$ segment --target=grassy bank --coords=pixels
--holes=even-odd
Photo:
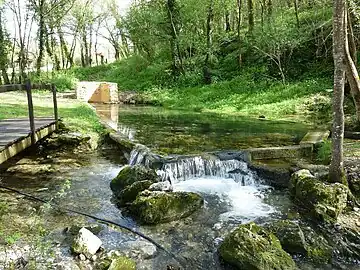
[[[60,96],[58,99],[58,103],[59,115],[63,121],[70,130],[80,132],[86,134],[90,134],[101,133],[105,130],[101,124],[95,112],[88,106],[76,100],[64,98]],[[8,93],[2,93],[0,96],[0,119],[13,118],[19,118],[28,117],[28,110],[26,93],[21,92],[12,92]],[[53,116],[53,106],[51,94],[44,92],[36,91],[33,96],[34,110],[35,117],[49,117]]]
[[[201,74],[191,73],[181,76],[175,80],[171,79],[164,66],[141,62],[138,56],[107,65],[87,68],[77,68],[67,72],[76,80],[105,81],[114,82],[118,84],[120,92],[127,91],[137,91],[146,102],[174,109],[182,109],[192,111],[214,112],[224,114],[245,115],[257,117],[261,115],[274,119],[287,118],[296,118],[302,121],[315,117],[326,123],[331,116],[330,94],[331,95],[332,82],[331,77],[309,76],[305,79],[290,81],[285,84],[272,78],[267,77],[265,73],[259,69],[253,70],[246,70],[232,79],[215,82],[210,85],[201,84]]]

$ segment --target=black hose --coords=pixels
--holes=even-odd
[[[12,188],[4,186],[0,184],[0,188],[3,189],[22,195],[29,199],[30,199],[47,204],[48,204],[62,211],[73,213],[91,218],[98,221],[108,224],[114,225],[130,232],[137,235],[153,244],[154,245],[158,248],[162,250],[169,255],[179,263],[185,269],[186,269],[186,264],[187,266],[186,259],[175,255],[175,254],[170,251],[169,251],[154,240],[140,232],[139,232],[133,228],[128,227],[124,225],[119,224],[115,222],[101,218],[85,213],[75,210],[67,208],[64,208],[47,201],[36,197],[32,195],[22,192]]]

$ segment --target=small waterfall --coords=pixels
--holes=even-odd
[[[126,138],[130,140],[134,140],[135,138],[136,132],[137,131],[127,126],[123,125],[118,125],[117,129],[120,134],[122,135]]]
[[[245,161],[236,159],[227,159],[223,160],[216,155],[186,157],[170,158],[162,157],[151,152],[151,150],[145,146],[140,144],[137,144],[130,154],[129,165],[141,165],[152,168],[157,169],[157,174],[164,180],[169,180],[174,183],[194,178],[207,177],[230,178],[237,182],[247,186],[256,184],[257,175],[249,169],[247,164]]]
[[[162,179],[170,179],[174,183],[187,180],[193,178],[205,177],[209,177],[230,178],[235,180],[243,185],[255,185],[256,177],[255,173],[248,169],[247,163],[243,161],[233,159],[231,160],[209,159],[203,158],[198,156],[189,158],[181,159],[175,162],[169,162],[164,164],[162,170],[158,171],[158,174],[164,178]]]
[[[151,150],[145,146],[140,144],[136,144],[135,148],[131,151],[129,161],[129,165],[142,165],[148,167],[155,168],[159,168],[161,167],[163,162],[162,157],[151,152]]]

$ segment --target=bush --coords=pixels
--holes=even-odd
[[[67,90],[71,90],[75,89],[78,82],[78,81],[74,76],[72,73],[67,73],[59,72],[61,73],[56,73],[50,81],[51,83],[55,84],[56,87],[59,92],[62,92]]]
[[[47,72],[49,73],[43,73],[42,72],[40,76],[33,74],[29,77],[33,83],[55,84],[56,87],[58,92],[63,92],[67,90],[71,90],[75,89],[78,81],[74,74],[70,72],[66,72],[60,71],[58,72],[53,73]]]
[[[331,161],[331,154],[332,144],[330,140],[325,140],[327,141],[322,142],[320,146],[318,148],[316,152],[316,161],[320,163],[325,165],[329,165]]]

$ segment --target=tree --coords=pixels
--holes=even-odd
[[[213,0],[209,0],[208,13],[207,18],[206,29],[206,33],[207,47],[206,45],[207,51],[204,66],[204,82],[207,84],[211,84],[212,80],[210,68],[210,62],[212,55],[212,25],[214,14],[213,12],[214,4]]]
[[[346,19],[345,0],[334,0],[333,15],[333,48],[334,70],[334,78],[333,101],[332,107],[333,109],[332,145],[332,157],[329,172],[329,177],[331,182],[335,182],[346,183],[343,161],[343,149],[344,127],[344,111],[343,107],[344,97],[345,69],[346,69],[345,64],[346,57],[345,53],[346,23]]]
[[[10,47],[9,41],[6,36],[6,33],[3,26],[4,22],[3,21],[3,9],[0,1],[0,67],[3,80],[4,84],[10,84],[10,81],[7,73],[8,61],[8,57],[9,45]]]
[[[31,36],[32,28],[34,20],[34,15],[31,11],[28,5],[23,5],[23,2],[20,0],[14,0],[6,2],[7,6],[13,14],[15,28],[16,31],[14,40],[17,45],[18,49],[18,58],[17,60],[20,72],[20,81],[24,81],[27,77],[26,70],[28,65],[29,59],[29,48]],[[12,63],[14,70],[14,63]]]
[[[348,32],[345,35],[346,39],[345,43],[346,65],[346,77],[349,83],[351,89],[351,93],[355,106],[358,125],[360,122],[360,81],[358,72],[356,66],[357,55],[356,51],[356,47],[353,30],[352,26],[350,13],[348,9],[347,10],[346,19],[348,20],[347,25],[348,26],[344,29]]]
[[[254,28],[255,24],[254,11],[254,0],[248,0],[248,31],[249,35],[252,35]]]

